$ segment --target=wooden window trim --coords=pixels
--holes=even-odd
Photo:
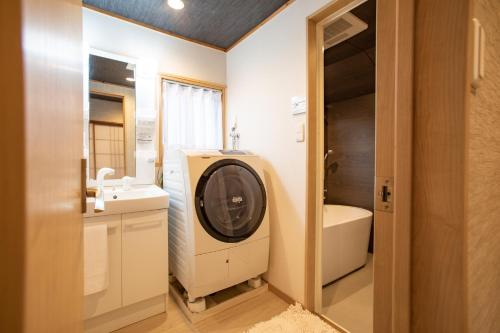
[[[163,167],[163,130],[162,126],[163,120],[163,81],[169,81],[207,89],[216,90],[221,92],[222,106],[222,141],[223,147],[225,147],[226,139],[226,89],[226,85],[179,76],[168,74],[160,74],[158,84],[160,93],[159,100],[160,100],[159,104],[160,106],[159,111],[157,128],[158,138],[157,142],[158,146],[158,151],[156,163],[156,167]]]

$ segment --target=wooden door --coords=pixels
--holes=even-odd
[[[0,2],[0,25],[2,49],[1,55],[4,78],[0,91],[2,107],[0,124],[1,154],[0,173],[2,189],[0,196],[2,219],[0,237],[0,258],[2,262],[0,328],[1,332],[81,332],[83,326],[82,221],[80,197],[80,161],[82,154],[83,113],[82,108],[81,2],[76,0],[17,0]]]
[[[411,262],[411,295],[412,303],[411,328],[413,332],[467,332],[467,316],[469,312],[466,296],[468,279],[466,275],[468,264],[465,260],[468,253],[475,253],[465,246],[472,235],[466,234],[466,193],[475,194],[478,202],[488,197],[467,190],[466,180],[473,180],[467,172],[468,124],[468,111],[470,84],[469,44],[471,22],[471,0],[444,0],[439,1],[420,1],[415,12],[415,76],[414,171]],[[497,131],[499,126],[492,121],[481,126],[481,132],[487,133],[489,125]],[[486,303],[476,307],[483,315],[494,308]],[[499,254],[492,252],[485,256],[484,267],[494,267],[489,257]],[[470,332],[494,332],[483,327],[471,327]],[[487,292],[483,285],[486,280],[476,283],[481,292]],[[494,182],[492,178],[480,176],[485,181]],[[481,242],[489,243],[484,237]],[[490,244],[498,243],[497,239]]]
[[[412,149],[413,93],[413,1],[393,0],[377,0],[376,96],[375,189],[374,236],[374,332],[410,332],[410,262]],[[390,201],[388,205],[382,202],[380,192],[389,182]]]

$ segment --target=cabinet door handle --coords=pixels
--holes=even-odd
[[[120,222],[117,222],[113,223],[108,223],[107,227],[109,231],[110,230],[115,229],[120,225]]]
[[[111,230],[115,229],[119,227],[121,223],[120,221],[110,222],[101,221],[99,222],[84,222],[84,226],[88,225],[92,225],[105,224],[107,225],[107,229],[110,230]]]

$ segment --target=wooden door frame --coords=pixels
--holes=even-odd
[[[158,77],[158,87],[159,95],[158,99],[159,109],[157,129],[157,142],[158,148],[157,159],[155,165],[158,169],[163,167],[163,155],[164,151],[163,138],[163,113],[164,109],[163,100],[163,82],[168,81],[176,83],[219,91],[221,92],[222,105],[222,144],[224,149],[226,146],[226,135],[228,134],[226,130],[226,122],[227,118],[226,109],[226,94],[227,86],[223,84],[195,79],[171,74],[160,74]]]
[[[376,150],[375,177],[394,177],[394,209],[392,213],[375,210],[375,230],[374,281],[374,332],[409,332],[410,322],[410,254],[412,151],[413,103],[413,50],[414,28],[414,0],[377,0],[376,93]],[[309,310],[319,313],[321,309],[321,255],[323,176],[323,120],[324,116],[323,75],[323,52],[322,37],[324,23],[337,13],[348,11],[365,1],[359,0],[335,0],[307,18],[307,71],[308,75],[307,156],[307,178],[305,280],[305,305]]]

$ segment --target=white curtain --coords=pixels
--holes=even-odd
[[[222,149],[222,95],[221,91],[213,90],[166,81],[163,81],[163,139],[164,149],[174,149],[178,148],[193,149]]]

